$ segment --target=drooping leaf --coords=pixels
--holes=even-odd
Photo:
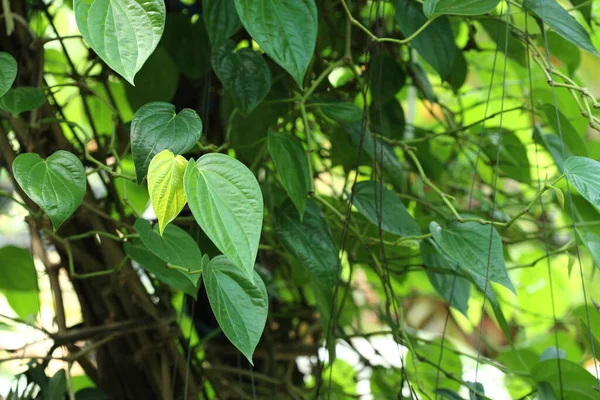
[[[469,399],[472,400],[485,400],[485,396],[481,394],[485,394],[485,392],[483,384],[479,382],[471,382],[467,381],[467,386],[469,389]]]
[[[87,184],[85,170],[80,160],[70,152],[59,150],[54,153],[44,160],[37,153],[27,153],[19,155],[13,162],[13,171],[15,178],[27,196],[43,210],[51,218],[55,231],[73,214],[84,198]]]
[[[584,157],[573,156],[565,160],[564,165],[564,172],[568,180],[579,193],[589,202],[596,207],[600,209],[600,162]]]
[[[465,15],[469,16],[474,15],[479,15],[489,13],[494,10],[500,2],[500,0],[464,0],[460,1],[450,0],[425,0],[423,7],[423,10],[428,19],[435,15],[451,14],[452,15]]]
[[[583,236],[583,241],[590,253],[594,262],[599,269],[600,267],[600,237],[590,232],[586,232]]]
[[[420,231],[418,226],[396,194],[378,182],[372,181],[364,181],[356,184],[354,188],[353,205],[372,223],[376,225],[381,225],[381,229],[392,234],[400,236],[413,236],[420,235]]]
[[[598,384],[596,378],[587,370],[571,361],[564,359],[550,359],[540,362],[531,369],[531,376],[536,383],[547,382],[552,386],[556,398],[567,400],[595,400],[600,399],[600,392],[596,389]]]
[[[323,114],[327,117],[339,123],[351,123],[359,121],[363,118],[363,111],[354,104],[349,102],[331,101],[325,100],[321,100],[312,104],[318,105]]]
[[[263,197],[258,183],[254,175],[245,165],[233,158],[223,154],[211,153],[203,156],[195,162],[191,159],[185,171],[184,186],[189,206],[196,220],[202,229],[220,251],[249,277],[252,278],[262,228],[263,216]]]
[[[560,110],[559,110],[553,105],[546,103],[538,107],[544,112],[545,118],[552,127],[554,131],[563,142],[566,147],[572,154],[580,156],[588,156],[587,147],[584,141],[573,126]]]
[[[523,7],[533,13],[558,34],[575,45],[597,56],[600,56],[594,46],[586,30],[555,0],[524,0]]]
[[[402,89],[406,80],[406,75],[398,62],[393,57],[385,55],[374,55],[370,65],[369,83],[371,94],[373,98],[373,105],[380,107],[384,105],[388,102],[394,99],[396,94]]]
[[[581,62],[581,53],[580,49],[569,41],[552,31],[548,31],[547,36],[548,48],[552,55],[556,56],[556,59],[566,66],[570,74],[574,74]]]
[[[235,0],[236,9],[242,23],[248,32],[258,44],[274,61],[291,74],[298,85],[302,88],[304,77],[315,48],[318,25],[317,9],[314,0],[287,0],[269,1]]]
[[[504,176],[517,180],[524,183],[531,183],[530,166],[527,150],[517,136],[510,130],[499,128],[486,128],[485,135],[483,139],[483,149],[489,158],[491,165],[495,165],[498,161],[500,169],[504,174]],[[473,131],[480,131],[479,126]],[[498,145],[500,147],[498,155]]]
[[[454,381],[444,374],[438,373],[438,367],[452,375],[458,376],[462,376],[462,363],[460,357],[453,351],[453,346],[449,341],[445,341],[443,351],[441,345],[441,339],[437,339],[429,343],[419,343],[412,346],[414,353],[410,351],[406,359],[406,372],[412,381],[418,379],[420,383],[419,387],[414,387],[422,393],[433,393],[437,387],[441,387],[456,391],[460,390],[460,384]],[[435,360],[435,365],[432,365],[419,362],[420,359]]]
[[[0,260],[4,260],[0,266],[0,273],[2,277],[0,281],[0,290],[6,290],[21,291],[38,290],[37,277],[33,259],[31,253],[25,249],[13,246],[0,247]]]
[[[290,198],[296,207],[300,216],[301,221],[304,214],[305,205],[310,187],[310,178],[308,163],[305,151],[299,140],[290,133],[269,131],[268,142],[268,148],[280,178],[281,183]]]
[[[457,51],[451,70],[449,74],[446,78],[447,81],[456,92],[465,84],[467,78],[468,72],[468,65],[466,60],[462,51]]]
[[[39,289],[31,290],[24,291],[18,290],[0,290],[0,293],[4,295],[9,305],[13,310],[21,319],[28,320],[33,316],[36,316],[40,311]]]
[[[147,173],[150,162],[154,156],[163,150],[167,149],[178,155],[184,153],[193,147],[199,141],[202,131],[202,121],[195,111],[187,108],[182,110],[177,114],[174,105],[161,102],[153,102],[138,109],[131,124],[130,137],[138,184],[143,180]]]
[[[572,5],[576,7],[578,11],[580,11],[584,18],[591,27],[591,16],[592,2],[591,2],[587,0],[570,0]]]
[[[491,18],[477,19],[495,45],[494,47],[523,66],[527,66],[527,52],[524,43],[513,36],[510,32],[510,27],[508,37],[506,34],[506,21],[500,19],[489,17]]]
[[[17,74],[17,62],[11,54],[4,52],[0,52],[0,98],[6,94],[13,84]]]
[[[188,161],[180,155],[176,156],[169,150],[163,150],[155,156],[150,163],[148,171],[148,189],[153,208],[158,220],[160,234],[162,235],[166,226],[181,212],[186,203],[186,199],[183,184],[183,177]]]
[[[337,282],[339,265],[338,251],[332,237],[326,221],[320,209],[313,200],[308,199],[306,206],[303,221],[301,221],[293,203],[288,201],[275,211],[275,224],[277,234],[286,247],[309,271],[316,281],[325,289],[332,289]]]
[[[268,312],[268,297],[266,288],[259,274],[254,270],[249,278],[246,273],[242,271],[225,256],[216,256],[203,269],[203,279],[211,307],[220,327],[229,340],[241,351],[252,365],[252,355],[261,337],[266,323]]]
[[[221,40],[213,46],[212,62],[214,70],[219,79],[232,97],[237,108],[244,115],[251,113],[264,99],[269,92],[271,85],[271,75],[270,70],[266,62],[262,56],[250,48],[243,48],[236,51],[234,42],[230,40]]]
[[[467,222],[461,223],[455,220],[450,220],[444,229],[434,221],[430,223],[430,230],[436,243],[444,254],[466,272],[470,273],[474,277],[486,279],[501,284],[514,292],[516,291],[508,275],[504,259],[501,237],[493,227],[475,222]]]
[[[234,0],[202,0],[203,12],[203,16],[207,32],[212,43],[216,43],[220,40],[229,38],[240,29],[242,25],[237,13]]]
[[[545,381],[541,382],[539,382],[537,386],[537,398],[540,400],[555,400],[556,398],[554,394],[554,391],[551,384]]]
[[[46,103],[46,97],[44,91],[38,88],[28,87],[19,87],[10,89],[0,98],[0,109],[5,110],[16,116],[24,112],[33,110],[40,107]]]
[[[90,46],[107,65],[122,76],[133,85],[135,76],[155,49],[161,38],[164,28],[166,14],[164,1],[160,0],[74,0],[73,5],[76,21],[81,34]]]

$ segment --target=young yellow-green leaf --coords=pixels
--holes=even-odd
[[[557,198],[557,200],[561,208],[564,209],[565,205],[565,199],[564,194],[561,189],[551,186],[550,187],[550,188],[555,194]]]
[[[133,85],[135,76],[155,49],[161,38],[165,26],[166,13],[164,0],[74,0],[73,6],[78,27],[83,37],[97,54],[111,68],[122,76]]]
[[[233,158],[223,154],[211,153],[203,156],[195,162],[191,159],[186,169],[184,179],[184,186],[190,210],[201,228],[220,251],[250,278],[253,276],[254,266],[258,250],[263,219],[263,199],[260,187],[254,175],[244,164]]]
[[[215,43],[222,39],[227,39],[237,32],[241,26],[241,22],[238,16],[235,6],[235,0],[202,0],[202,13],[207,32],[211,42]]]
[[[9,89],[0,99],[0,109],[5,110],[16,116],[17,116],[23,112],[30,111],[42,106],[46,103],[46,97],[44,91],[38,88],[28,87],[20,87]]]
[[[8,53],[4,52],[0,52],[0,97],[1,97],[8,92],[15,80],[17,72],[17,63],[13,56]]]
[[[597,379],[591,373],[581,366],[571,361],[564,359],[551,358],[540,362],[531,369],[531,377],[536,383],[547,382],[552,386],[556,398],[561,399],[594,400],[600,399],[600,393],[596,388],[598,385]]]
[[[573,156],[565,160],[564,165],[564,172],[568,180],[579,193],[588,201],[597,208],[600,208],[600,162],[589,158]]]
[[[266,323],[268,312],[268,297],[265,285],[259,274],[254,270],[249,277],[225,256],[219,255],[203,266],[202,274],[211,307],[219,325],[227,337],[244,355],[252,365],[252,355],[260,339]]]
[[[80,160],[70,152],[59,150],[44,160],[37,153],[27,153],[19,155],[13,162],[13,171],[15,178],[27,196],[43,210],[50,218],[56,231],[64,221],[70,217],[81,203],[85,194],[87,182],[84,168]]]
[[[179,155],[175,156],[170,150],[166,149],[156,155],[150,163],[148,171],[148,189],[153,208],[158,220],[160,234],[162,235],[166,226],[181,212],[186,203],[186,199],[183,184],[183,178],[188,162],[185,158]]]
[[[501,0],[462,0],[458,1],[454,0],[425,0],[423,7],[424,14],[429,18],[435,15],[449,14],[454,15],[479,15],[488,13],[494,10]]]

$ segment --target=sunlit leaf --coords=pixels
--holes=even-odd
[[[46,103],[46,97],[44,91],[38,88],[28,87],[19,87],[10,89],[0,98],[0,110],[5,110],[16,116],[24,112],[33,110],[40,107]]]
[[[38,287],[37,277],[33,260],[31,253],[25,249],[13,246],[0,247],[0,260],[4,260],[0,266],[0,273],[2,277],[0,280],[0,289],[5,290],[24,291],[33,290],[37,291]]]
[[[547,103],[540,106],[539,107],[544,113],[546,119],[560,139],[565,143],[561,145],[561,149],[566,147],[570,153],[580,156],[588,156],[587,146],[584,141],[570,122],[564,115],[564,114],[553,105]]]
[[[423,7],[424,14],[429,18],[435,15],[449,14],[456,15],[479,15],[488,13],[494,10],[501,0],[464,0],[460,1],[452,0],[425,0]]]
[[[554,390],[555,396],[560,399],[571,400],[595,400],[600,399],[600,393],[597,389],[598,383],[596,379],[592,374],[582,367],[566,359],[549,359],[539,363],[531,369],[531,376],[536,383],[546,382],[550,384]]]
[[[583,236],[583,241],[589,251],[596,266],[600,269],[600,237],[590,232],[586,232]]]
[[[600,162],[589,158],[573,156],[564,161],[564,172],[568,180],[579,193],[589,202],[596,207],[600,209]]]
[[[0,52],[0,97],[4,96],[8,91],[11,87],[16,77],[17,73],[17,62],[11,54],[4,52]]]

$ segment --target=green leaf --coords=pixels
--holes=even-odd
[[[586,30],[555,0],[525,0],[522,6],[530,11],[538,17],[558,34],[575,45],[597,56],[600,56],[592,43]]]
[[[569,157],[574,156],[571,152],[563,143],[557,135],[551,134],[544,134],[539,125],[534,126],[534,133],[533,135],[536,142],[542,144],[545,149],[549,152],[551,156],[558,168],[561,173],[565,172],[564,171],[564,160]],[[564,158],[563,155],[563,150],[564,152]]]
[[[1,293],[4,294],[9,305],[21,319],[30,320],[32,316],[36,316],[40,310],[39,291],[37,290],[20,291],[8,290],[2,290]]]
[[[445,374],[439,372],[438,368],[453,376],[462,376],[463,369],[461,360],[458,354],[454,351],[454,347],[450,341],[445,341],[443,351],[441,344],[441,339],[437,338],[429,343],[416,343],[411,347],[414,352],[409,352],[406,358],[406,372],[410,380],[414,382],[418,379],[420,383],[417,389],[422,393],[429,394],[434,392],[436,388],[443,387],[455,391],[460,390],[460,384]],[[433,365],[420,362],[421,358],[434,361]]]
[[[449,14],[452,15],[466,15],[468,16],[486,14],[494,11],[501,0],[464,0],[460,1],[452,0],[425,0],[423,7],[423,10],[428,19],[435,15]]]
[[[591,26],[591,16],[592,2],[588,0],[570,0],[571,4],[575,7],[577,7],[577,9],[583,16],[587,23]]]
[[[49,379],[48,384],[47,390],[44,391],[43,396],[43,400],[48,400],[63,399],[67,391],[67,385],[66,374],[64,370],[60,369]]]
[[[260,339],[266,323],[268,312],[268,297],[266,288],[259,274],[253,270],[250,278],[225,256],[217,256],[208,263],[203,269],[203,278],[211,307],[220,326],[227,338],[241,351],[252,365],[252,355]]]
[[[168,149],[177,155],[182,154],[191,149],[200,139],[202,131],[202,121],[194,110],[186,108],[176,114],[174,105],[162,102],[148,103],[136,112],[131,125],[131,144],[138,184],[143,180],[147,173],[149,164],[154,156],[163,150]]]
[[[455,392],[451,390],[447,389],[437,389],[436,388],[435,393],[440,395],[442,399],[455,400],[463,400],[463,398]]]
[[[263,199],[259,184],[253,174],[245,165],[233,158],[223,154],[211,153],[203,156],[195,162],[191,160],[186,169],[184,179],[184,186],[189,206],[196,220],[202,229],[220,251],[249,277],[252,278],[262,228],[263,216]]]
[[[516,135],[510,130],[499,128],[486,128],[485,136],[483,140],[483,150],[489,158],[491,165],[495,165],[499,161],[499,167],[506,177],[514,179],[524,183],[531,183],[530,165],[526,148]],[[481,132],[481,127],[479,125],[472,131],[477,132]],[[500,146],[499,160],[496,158],[498,154],[498,146]]]
[[[38,287],[36,271],[31,253],[25,249],[13,246],[0,247],[0,260],[4,260],[0,266],[0,275],[2,278],[0,281],[0,289],[5,290],[24,291],[33,290],[37,291]]]
[[[570,122],[559,109],[558,111],[555,106],[547,103],[546,103],[538,107],[544,112],[545,118],[552,127],[555,133],[563,140],[565,145],[572,154],[580,156],[588,156],[587,147],[584,141]]]
[[[351,123],[361,121],[363,117],[363,111],[353,103],[336,101],[321,100],[316,103],[311,103],[311,105],[318,105],[323,114],[327,117],[339,123]]]
[[[475,278],[486,279],[501,284],[516,293],[516,291],[508,275],[504,259],[501,237],[493,227],[475,222],[467,222],[461,223],[455,220],[451,220],[444,229],[437,222],[431,221],[430,230],[436,243],[444,254],[452,261]]]
[[[444,16],[438,18],[408,43],[440,74],[443,80],[450,74],[453,66],[456,53],[456,46],[454,40],[454,35],[449,20]],[[398,0],[396,7],[396,18],[402,32],[407,37],[411,35],[424,25],[428,19],[423,13],[421,5],[411,0]]]
[[[600,237],[590,232],[586,232],[583,236],[583,241],[591,255],[594,262],[599,269],[600,267]]]
[[[582,367],[572,362],[565,359],[549,359],[539,363],[532,368],[531,376],[536,383],[547,382],[552,386],[556,397],[565,400],[582,400],[586,399],[591,400],[595,400],[600,399],[600,393],[597,389],[598,383],[595,377]],[[558,363],[560,363],[560,370],[558,364]]]
[[[394,100],[395,96],[402,88],[406,80],[406,75],[401,66],[391,55],[374,55],[370,65],[369,86],[373,100],[372,104],[380,108],[388,102]]]
[[[5,110],[16,116],[24,112],[33,110],[40,107],[46,103],[46,97],[44,91],[38,88],[28,87],[19,87],[10,89],[0,99],[0,109]]]
[[[364,181],[356,184],[354,188],[353,205],[372,223],[378,226],[381,225],[381,229],[398,236],[416,236],[421,234],[420,230],[413,218],[408,212],[403,204],[395,193],[388,189],[379,182],[371,181]]]
[[[228,39],[240,29],[241,23],[236,10],[234,0],[202,0],[202,12],[207,32],[211,42],[215,43],[222,39]]]
[[[199,285],[200,274],[191,275],[179,270],[173,269],[167,267],[167,262],[158,257],[152,252],[140,241],[133,241],[124,243],[124,249],[127,255],[148,272],[154,275],[158,280],[175,289],[179,290],[196,298],[199,286],[192,281],[195,279]]]
[[[73,5],[76,21],[81,34],[90,46],[107,65],[122,76],[133,85],[135,76],[158,45],[164,29],[166,14],[164,0],[74,0]]]
[[[213,47],[212,63],[215,73],[226,89],[232,97],[239,112],[244,115],[248,115],[262,102],[269,92],[271,85],[271,75],[270,70],[266,62],[262,56],[250,48],[243,48],[236,51],[236,46],[234,42],[230,40],[222,40]]]
[[[283,0],[271,1],[235,0],[236,8],[241,21],[248,32],[258,44],[274,61],[291,74],[298,85],[302,88],[305,74],[314,52],[317,37],[318,21],[317,9],[314,0]]]
[[[537,384],[537,398],[540,400],[555,400],[556,398],[554,394],[554,391],[551,384],[547,382],[544,381]]]
[[[288,250],[306,267],[317,282],[325,289],[330,289],[334,287],[338,279],[339,262],[338,251],[326,221],[320,209],[310,198],[306,204],[304,217],[301,221],[292,202],[288,201],[280,208],[275,210],[275,224],[277,234]]]
[[[13,171],[15,178],[27,196],[43,210],[50,218],[55,230],[74,213],[83,200],[87,185],[85,170],[80,160],[70,152],[59,150],[44,160],[36,153],[28,153],[19,155],[13,162]]]
[[[0,52],[0,98],[6,94],[13,84],[17,74],[17,62],[11,54],[4,52]]]
[[[600,162],[584,157],[573,156],[565,160],[564,165],[564,172],[568,180],[579,193],[589,202],[596,207],[600,209]]]
[[[554,32],[550,31],[547,34],[548,47],[552,55],[556,56],[555,60],[557,60],[561,63],[567,66],[567,68],[570,74],[574,74],[581,62],[581,52],[579,48]]]
[[[162,235],[166,226],[176,218],[186,204],[186,199],[183,184],[183,177],[188,161],[180,155],[176,156],[169,150],[163,150],[155,156],[150,163],[148,171],[148,189],[153,208],[158,220],[160,234]]]
[[[268,136],[268,148],[280,178],[282,185],[296,207],[300,216],[301,221],[303,218],[305,205],[310,188],[310,176],[308,163],[304,149],[299,141],[292,133],[276,132],[270,130]]]
[[[564,194],[561,189],[551,186],[550,187],[550,188],[555,194],[557,198],[557,200],[561,208],[564,209],[565,207],[565,199]]]
[[[496,48],[507,56],[513,59],[523,66],[527,67],[527,52],[524,43],[510,34],[506,37],[506,22],[502,20],[490,17],[490,18],[477,19],[493,42]]]

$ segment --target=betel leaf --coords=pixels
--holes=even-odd
[[[160,234],[162,235],[166,226],[181,212],[186,203],[186,199],[183,184],[183,177],[188,161],[180,155],[176,156],[169,150],[163,150],[155,156],[150,163],[148,171],[148,189],[153,208],[158,220]]]
[[[195,276],[195,280],[199,281],[200,274],[191,275],[179,270],[173,269],[167,267],[167,262],[158,257],[145,247],[142,241],[125,242],[124,246],[125,251],[128,256],[148,272],[154,275],[160,281],[175,289],[180,290],[196,298],[199,286],[195,285],[191,277]]]
[[[545,134],[539,125],[535,125],[533,136],[536,142],[541,144],[550,154],[561,173],[564,172],[564,160],[569,157],[573,156],[573,154],[568,147],[564,145],[559,136],[552,134]]]
[[[320,209],[310,198],[306,204],[304,217],[301,221],[295,208],[291,201],[285,202],[280,208],[276,209],[274,217],[277,234],[286,247],[308,270],[316,281],[325,289],[330,289],[334,287],[338,279],[339,261],[337,249],[326,221]]]
[[[598,383],[595,377],[585,369],[574,362],[564,359],[549,359],[540,362],[531,369],[531,376],[536,383],[547,382],[551,385],[557,398],[568,400],[596,400],[600,399],[600,393],[597,389]]]
[[[250,114],[267,95],[271,87],[271,72],[264,58],[258,53],[250,48],[243,48],[236,51],[236,44],[230,40],[222,40],[213,45],[212,62],[214,72],[232,97],[239,112],[244,115]]]
[[[322,100],[315,103],[311,103],[311,105],[319,106],[320,109],[325,116],[339,123],[353,123],[362,120],[363,116],[363,111],[353,103],[347,102]]]
[[[260,187],[254,175],[244,164],[233,158],[223,154],[211,153],[203,156],[196,161],[190,160],[184,175],[184,186],[189,206],[197,222],[216,247],[250,278],[253,274],[263,222],[263,199]]]
[[[111,68],[122,76],[133,85],[135,76],[155,49],[159,42],[163,33],[166,16],[164,0],[74,0],[73,6],[78,27],[83,37],[103,61]]]
[[[33,110],[40,107],[46,103],[46,97],[44,91],[38,88],[28,87],[19,87],[10,89],[0,98],[0,109],[5,110],[16,116],[24,112]]]
[[[17,72],[17,62],[11,54],[4,52],[0,52],[0,97],[1,97],[8,92],[15,80]]]
[[[21,319],[28,320],[39,313],[40,309],[39,290],[34,290],[21,291],[9,290],[2,290],[1,292],[5,297],[9,305]]]
[[[0,259],[4,260],[0,268],[0,272],[2,275],[0,282],[0,289],[4,290],[24,291],[33,290],[38,291],[37,277],[33,260],[31,253],[25,249],[13,246],[0,247]]]
[[[554,391],[551,384],[547,382],[543,381],[544,382],[539,382],[537,386],[537,398],[540,400],[555,400],[556,398],[554,394]]]
[[[47,389],[43,391],[43,400],[47,400],[60,399],[64,398],[67,391],[67,383],[66,374],[64,369],[59,369],[49,380]]]
[[[600,267],[600,238],[595,233],[587,232],[583,235],[582,239],[591,255],[594,262],[599,269]]]
[[[317,9],[314,0],[279,0],[275,1],[235,0],[236,9],[243,25],[251,36],[258,44],[274,61],[291,74],[298,85],[302,87],[305,74],[315,49],[318,25]]]
[[[488,13],[494,10],[500,2],[500,0],[464,0],[460,1],[452,0],[425,0],[423,7],[424,14],[429,18],[435,15],[449,14],[454,15],[479,15]]]
[[[81,203],[84,197],[87,185],[85,170],[80,160],[70,152],[59,150],[54,153],[44,160],[37,153],[30,153],[22,154],[15,158],[13,165],[13,171],[15,178],[27,196],[43,210],[50,218],[56,231],[63,222],[69,218]]]
[[[252,355],[260,339],[266,323],[268,312],[268,297],[265,285],[259,274],[253,270],[250,278],[226,257],[221,255],[214,258],[203,268],[203,279],[210,304],[219,325],[229,340],[241,351],[252,365]]]
[[[597,56],[600,56],[594,46],[586,30],[555,0],[524,0],[523,7],[530,11],[538,17],[559,35],[579,47]]]
[[[447,17],[440,16],[408,43],[440,74],[443,80],[449,75],[452,69],[456,53],[456,49],[453,30]],[[398,0],[396,7],[396,19],[404,36],[408,37],[414,33],[426,23],[428,19],[423,13],[421,4],[408,0]]]
[[[564,165],[564,172],[568,180],[581,195],[589,202],[596,207],[600,209],[600,162],[589,158],[573,156],[565,160]]]
[[[444,254],[453,262],[457,264],[461,269],[475,276],[501,284],[515,293],[515,289],[508,275],[504,259],[501,237],[492,226],[479,224],[478,222],[467,222],[461,223],[454,219],[448,222],[447,226],[443,229],[437,222],[431,221],[430,230],[436,243]]]
[[[310,188],[310,176],[308,163],[304,149],[299,140],[290,133],[280,132],[275,132],[270,130],[268,136],[268,148],[280,178],[281,184],[296,207],[300,216],[301,221],[303,218],[305,205]]]
[[[486,128],[485,135],[483,142],[483,150],[489,158],[491,164],[495,166],[497,162],[501,170],[505,176],[519,181],[525,183],[530,183],[531,179],[530,170],[530,164],[528,159],[527,150],[523,144],[519,139],[512,131],[501,128]],[[480,131],[479,127],[474,131]]]
[[[572,154],[580,156],[588,156],[588,153],[586,144],[575,128],[560,110],[559,110],[553,105],[546,103],[539,106],[540,110],[543,111],[546,120],[568,149]]]
[[[148,221],[140,218],[136,220],[134,227],[139,235],[142,242],[146,248],[150,250],[153,254],[171,265],[185,268],[191,271],[198,271],[201,267],[202,254],[195,240],[184,230],[173,224],[167,225],[162,236],[158,232],[157,226],[152,227]],[[195,284],[199,278],[198,274],[186,274]]]
[[[138,185],[143,180],[147,173],[150,162],[154,156],[163,150],[168,149],[177,155],[184,153],[193,147],[200,138],[202,131],[202,121],[194,110],[186,108],[177,113],[173,104],[161,102],[149,103],[137,110],[131,123],[130,138]]]
[[[549,51],[556,57],[553,61],[556,60],[562,64],[566,65],[568,70],[571,75],[575,73],[581,62],[581,51],[578,47],[554,32],[550,30],[547,34],[547,39]]]
[[[396,194],[379,182],[373,181],[364,181],[356,184],[354,188],[354,194],[352,198],[353,205],[372,223],[376,225],[381,225],[381,229],[392,234],[400,236],[415,236],[421,234],[418,226]]]
[[[242,25],[237,13],[234,0],[202,0],[202,13],[207,32],[211,42],[215,43],[222,39],[226,39],[230,37],[239,30]]]

